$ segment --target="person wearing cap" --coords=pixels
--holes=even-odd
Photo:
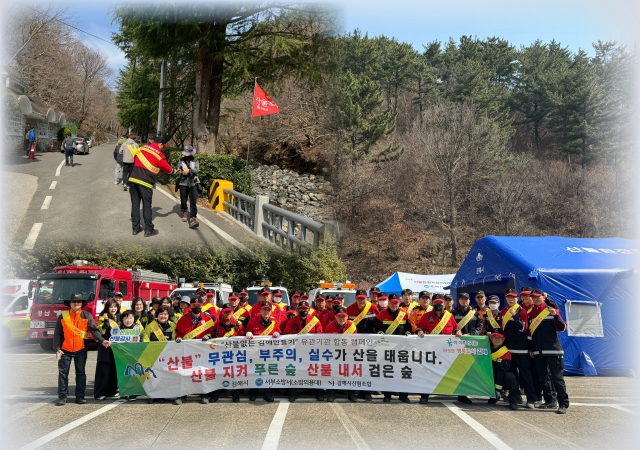
[[[160,297],[153,297],[151,300],[149,313],[154,319],[156,316],[156,312],[161,303],[161,301]]]
[[[316,307],[313,315],[317,317],[320,321],[324,329],[328,325],[329,321],[329,317],[330,311],[326,305],[327,303],[325,298],[320,295],[315,299],[315,305]]]
[[[500,317],[500,300],[498,296],[493,295],[488,298],[488,308],[486,309],[485,324],[485,334],[493,331],[497,329],[501,329],[500,320],[499,315]]]
[[[249,310],[251,309],[251,305],[249,305],[249,295],[247,292],[243,291],[238,293],[239,301],[239,306],[243,307]]]
[[[495,392],[495,398],[490,398],[487,403],[495,404],[501,396],[501,391],[509,391],[508,401],[510,409],[514,410],[518,409],[516,398],[516,394],[519,394],[516,377],[509,369],[511,364],[512,357],[508,348],[504,345],[505,341],[504,335],[498,329],[496,332],[488,333],[490,341],[492,364],[493,368]]]
[[[139,148],[134,156],[134,165],[128,180],[128,183],[131,201],[131,217],[133,229],[133,235],[137,235],[143,230],[140,224],[140,204],[142,203],[144,223],[145,223],[144,236],[147,237],[157,235],[159,231],[154,228],[152,217],[152,201],[153,193],[158,173],[161,170],[169,175],[173,170],[166,160],[165,156],[160,149],[165,147],[163,137],[154,138],[150,137],[150,143]]]
[[[515,289],[509,289],[505,295],[507,306],[502,309],[498,321],[502,328],[505,339],[505,344],[509,349],[512,359],[510,370],[516,377],[516,381],[518,385],[523,387],[527,397],[526,408],[534,409],[536,398],[530,369],[531,363],[531,358],[528,351],[528,315],[525,309],[517,303],[518,295]],[[522,404],[522,399],[519,388],[515,396],[518,404]]]
[[[216,293],[212,288],[206,291],[204,299],[202,311],[210,315],[214,320],[218,317],[220,309],[216,304]]]
[[[255,307],[251,310],[257,309],[260,314],[252,318],[245,329],[245,337],[248,339],[253,339],[254,335],[259,336],[267,336],[271,335],[274,339],[280,336],[278,325],[278,320],[274,319],[271,314],[274,307],[270,300],[264,300],[259,303],[258,302],[259,308]],[[264,390],[263,399],[268,402],[274,402],[270,387]],[[257,397],[257,389],[249,389],[249,401],[255,401]]]
[[[370,296],[369,300],[372,304],[377,306],[378,304],[378,299],[380,292],[380,291],[379,287],[375,286],[370,289]]]
[[[445,294],[443,298],[444,304],[444,310],[450,313],[452,313],[453,309],[454,301],[453,297],[449,294]]]
[[[376,332],[375,329],[376,318],[380,311],[377,307],[367,300],[366,290],[356,290],[356,302],[347,307],[347,312],[349,315],[349,319],[353,324],[357,330],[359,334],[372,334]]]
[[[297,311],[292,310],[288,310],[284,313],[286,314],[286,318],[282,321],[281,321],[279,326],[280,332],[281,334],[285,334],[285,331],[288,323],[290,319],[297,315]]]
[[[97,327],[91,314],[81,309],[87,305],[87,301],[80,294],[76,294],[63,303],[70,309],[61,313],[57,319],[53,339],[53,348],[58,359],[58,398],[55,406],[62,406],[66,404],[68,393],[68,377],[72,359],[75,367],[76,382],[75,393],[75,402],[79,404],[85,404],[86,376],[85,370],[87,357],[87,351],[84,343],[90,333],[103,347],[108,348],[110,344],[102,335]]]
[[[409,316],[405,310],[401,309],[401,300],[398,294],[393,293],[389,297],[389,306],[377,314],[375,321],[374,330],[376,334],[391,335],[395,335],[408,336],[412,334],[412,328]],[[400,392],[399,397],[400,401],[406,403],[410,403],[407,393]],[[390,402],[391,398],[392,392],[383,392],[384,397],[383,402]]]
[[[123,294],[119,291],[114,293],[112,298],[114,298],[117,302],[119,307],[119,311],[120,313],[125,311],[128,309],[123,306],[122,307],[123,298]]]
[[[298,290],[297,289],[291,297],[291,305],[287,306],[287,310],[292,310],[297,311],[297,306],[300,300],[301,294],[302,296],[302,291]]]
[[[283,295],[280,290],[281,289],[275,289],[272,293],[272,297],[274,305],[275,306],[279,308],[280,308],[281,312],[286,312],[286,306],[282,302]]]
[[[107,397],[112,397],[116,395],[118,390],[116,365],[112,350],[99,345],[98,350],[94,382],[94,398],[97,400],[103,400]],[[111,330],[115,328],[119,328],[120,315],[118,303],[113,298],[106,301],[104,307],[100,314],[97,326],[104,339],[108,341],[111,336]]]
[[[444,309],[444,301],[443,296],[439,294],[434,294],[432,301],[433,310],[424,314],[421,319],[416,330],[416,334],[421,338],[424,338],[425,334],[444,335],[451,335],[455,334],[456,337],[461,337],[461,332],[452,314]],[[421,394],[420,404],[424,404],[428,402],[429,394]]]
[[[413,291],[410,289],[403,289],[401,293],[402,302],[400,304],[400,309],[404,311],[409,315],[413,308],[417,307],[420,303],[413,301]]]
[[[476,310],[482,319],[483,324],[483,328],[481,334],[481,335],[485,335],[486,329],[486,313],[487,315],[486,308],[487,310],[486,303],[486,297],[483,291],[476,291],[475,299],[476,305],[472,307]],[[460,293],[459,295],[467,296],[465,298],[469,298],[469,293]]]
[[[530,353],[534,360],[540,382],[543,386],[548,372],[556,392],[558,409],[557,414],[565,414],[569,405],[569,400],[563,375],[564,365],[563,357],[564,353],[558,337],[558,332],[565,332],[567,327],[558,310],[546,304],[543,292],[539,289],[534,289],[531,294],[533,298],[534,307],[528,315],[530,343]],[[547,401],[541,408],[553,409],[556,403]]]
[[[285,311],[278,307],[276,305],[272,300],[272,292],[269,286],[265,286],[260,289],[258,296],[258,303],[262,304],[263,302],[267,301],[272,304],[271,316],[278,324],[283,321],[286,317]],[[250,312],[252,318],[256,317],[260,317],[261,313],[260,308],[252,308]]]
[[[412,332],[415,333],[419,322],[424,314],[432,309],[430,304],[431,296],[429,292],[425,291],[421,291],[418,295],[418,305],[410,311],[409,317],[411,324],[412,328]]]
[[[176,183],[176,187],[180,190],[180,196],[182,219],[183,222],[189,222],[189,228],[196,228],[199,224],[197,220],[197,200],[199,196],[197,188],[198,180],[197,175],[199,171],[199,163],[198,159],[194,157],[196,150],[190,145],[185,146],[178,164],[176,171],[180,176]],[[190,209],[188,212],[187,205],[190,200]]]
[[[334,318],[332,322],[328,324],[324,332],[326,334],[344,334],[346,330],[350,328],[352,324],[352,322],[348,320],[348,316],[347,309],[341,306],[336,309]],[[333,389],[327,389],[326,392],[328,395],[327,402],[335,402],[337,390]],[[352,402],[357,402],[357,392],[353,391],[347,390],[347,397]],[[357,334],[357,330],[353,330],[353,334]],[[317,400],[322,401],[318,395]]]
[[[470,300],[468,296],[462,293],[458,296],[458,304],[451,312],[463,336],[464,335],[480,336],[483,331],[483,323],[482,318],[475,309],[470,307]],[[458,396],[458,401],[466,404],[470,404],[473,402],[466,396]]]

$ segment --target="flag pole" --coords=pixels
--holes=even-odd
[[[255,101],[255,96],[257,81],[257,77],[255,77],[254,80],[254,91],[253,95],[251,112],[250,127],[248,141],[247,153],[246,160],[246,165],[245,184],[244,189],[245,187],[245,195],[247,192],[247,177],[249,169],[249,157],[250,141],[252,128],[253,110],[254,105]]]

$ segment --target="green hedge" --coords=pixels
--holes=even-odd
[[[236,191],[249,195],[254,195],[253,190],[251,173],[246,168],[246,161],[240,158],[231,155],[221,154],[206,154],[202,153],[195,155],[199,162],[199,177],[204,186],[208,189],[214,179],[220,179],[232,182]],[[175,148],[166,148],[163,151],[170,165],[175,168],[178,164],[179,159],[181,158],[183,149]],[[179,178],[179,174],[170,175],[170,183],[174,183]]]
[[[67,137],[67,133],[70,133],[71,131],[70,129],[65,127],[62,127],[58,130],[57,135],[57,139],[58,141],[62,141]]]
[[[176,278],[184,277],[188,282],[196,278],[202,282],[215,282],[220,276],[236,290],[242,290],[255,280],[260,280],[266,277],[273,282],[281,281],[288,290],[300,289],[305,291],[317,287],[317,283],[321,280],[328,282],[345,282],[345,267],[339,259],[335,247],[328,246],[317,249],[305,251],[301,254],[287,253],[265,246],[256,246],[250,254],[241,253],[232,250],[222,251],[199,246],[188,246],[177,249],[151,249],[127,245],[118,247],[59,244],[32,251],[23,250],[19,244],[13,244],[3,259],[5,278],[32,278],[41,273],[51,272],[54,267],[59,266],[71,265],[73,260],[87,260],[89,265],[121,269],[140,268],[166,274]]]

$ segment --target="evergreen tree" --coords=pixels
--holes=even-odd
[[[123,127],[130,128],[140,136],[145,137],[155,130],[158,109],[160,76],[157,67],[157,61],[141,58],[137,63],[130,62],[120,69],[116,82],[117,93],[118,120]]]

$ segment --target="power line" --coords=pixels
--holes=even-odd
[[[117,47],[119,47],[117,45],[112,42],[87,32],[74,26],[69,24],[70,23],[65,23],[65,25],[77,30],[88,35],[108,43]],[[54,19],[51,17],[39,11],[33,9],[25,5],[22,5],[25,7],[50,19]]]

